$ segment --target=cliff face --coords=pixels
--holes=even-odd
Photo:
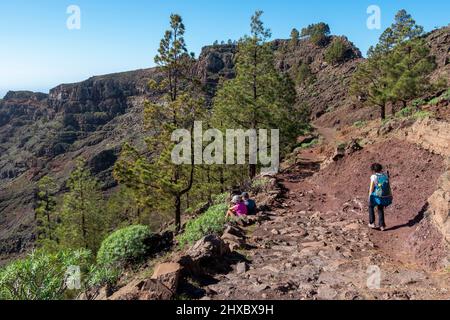
[[[448,80],[446,81],[450,81],[450,24],[448,27],[435,30],[431,32],[427,35],[427,41],[430,46],[432,54],[436,57],[436,62],[438,66],[437,70],[433,73],[433,79],[443,78]]]
[[[321,118],[326,114],[339,109],[343,106],[355,106],[348,92],[349,85],[352,76],[357,66],[363,59],[360,50],[353,45],[346,37],[331,37],[326,45],[322,46],[318,46],[307,40],[301,40],[295,46],[289,41],[281,40],[275,41],[274,45],[277,50],[276,61],[279,68],[289,73],[297,85],[298,101],[309,109],[313,120]],[[342,40],[346,47],[343,61],[341,63],[333,64],[328,63],[325,58],[327,50],[331,44],[336,39]],[[311,75],[307,81],[299,81],[298,71],[301,65],[306,65]],[[331,127],[337,123],[328,123]]]

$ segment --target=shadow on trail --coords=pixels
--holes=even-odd
[[[401,225],[396,226],[386,229],[386,231],[393,231],[404,228],[410,228],[416,225],[422,221],[425,216],[425,213],[428,211],[429,207],[429,203],[427,202],[422,208],[419,212],[414,218],[410,220],[406,223]]]

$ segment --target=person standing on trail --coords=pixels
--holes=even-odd
[[[256,215],[256,204],[254,200],[252,200],[247,192],[242,193],[242,197],[247,208],[247,214],[250,215]]]
[[[232,217],[234,216],[239,217],[247,215],[247,208],[241,196],[237,195],[232,198],[232,205],[228,211],[227,214],[227,216]]]
[[[375,222],[375,208],[377,208],[379,220],[379,227],[381,231],[386,231],[385,216],[385,208],[392,204],[393,198],[390,186],[389,179],[389,173],[383,173],[383,169],[382,165],[378,163],[371,164],[371,170],[373,174],[371,178],[369,193],[369,228],[376,229]]]

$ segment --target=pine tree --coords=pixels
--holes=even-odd
[[[103,237],[107,231],[106,221],[103,210],[104,206],[100,185],[87,168],[84,159],[80,158],[76,160],[76,165],[67,182],[67,186],[69,190],[64,196],[57,233],[63,247],[76,248],[84,248],[96,252],[100,245]]]
[[[161,42],[155,61],[158,65],[164,78],[159,83],[151,82],[150,86],[157,92],[161,94],[162,98],[156,102],[147,101],[145,105],[145,127],[153,132],[146,140],[146,151],[142,152],[129,145],[125,145],[120,159],[116,164],[114,173],[117,180],[136,191],[137,199],[141,206],[151,208],[157,212],[175,212],[175,223],[178,231],[181,226],[182,199],[193,187],[195,175],[194,159],[193,153],[188,164],[177,164],[173,162],[172,155],[176,142],[172,140],[172,133],[178,129],[186,129],[192,136],[195,121],[201,121],[205,106],[205,102],[193,69],[194,57],[187,53],[186,45],[184,39],[185,27],[180,16],[173,14],[170,20],[170,30],[166,31],[165,35]]]
[[[236,78],[225,82],[218,92],[214,102],[214,115],[216,127],[235,129],[280,129],[280,135],[281,143],[284,144],[296,135],[296,125],[292,108],[295,102],[296,93],[293,84],[287,76],[282,74],[275,69],[273,51],[269,42],[267,42],[271,35],[270,30],[264,28],[261,18],[262,12],[258,10],[251,20],[251,35],[240,40],[236,59]],[[257,164],[248,164],[248,174],[251,179],[256,176]]]
[[[291,45],[296,46],[298,43],[300,36],[300,35],[299,31],[295,28],[293,28],[290,35],[290,41]]]
[[[331,33],[329,25],[323,22],[319,22],[321,23],[312,24],[307,27],[302,29],[301,34],[302,37],[307,37],[311,40],[310,41],[317,45],[322,46],[327,44],[329,35]]]
[[[408,101],[427,92],[432,86],[427,76],[436,68],[435,58],[431,56],[429,48],[424,39],[416,39],[397,45],[390,55],[386,65],[387,75],[390,91],[390,95],[389,100],[393,102],[400,101],[405,108]]]
[[[379,42],[375,47],[369,48],[368,56],[371,57],[386,54],[393,50],[396,46],[417,38],[423,35],[424,31],[423,27],[417,24],[410,14],[408,14],[405,9],[398,11],[394,19],[394,23],[384,31],[380,37]]]
[[[55,230],[56,224],[56,196],[55,196],[58,191],[58,186],[54,180],[54,179],[49,176],[45,176],[40,180],[38,184],[37,201],[37,205],[35,211],[35,217],[37,224],[37,235],[38,241],[41,245],[45,245],[45,242],[52,241],[56,240]]]
[[[423,33],[423,27],[417,25],[414,20],[404,9],[397,13],[394,23],[381,35],[379,42],[376,46],[369,49],[367,61],[360,65],[354,75],[351,87],[352,93],[366,99],[369,104],[377,106],[380,110],[381,119],[386,119],[386,106],[388,102],[395,103],[400,101],[406,106],[406,101],[420,95],[431,87],[428,76],[436,67],[434,59],[430,54],[430,50],[426,43],[421,37]]]

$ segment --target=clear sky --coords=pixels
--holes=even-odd
[[[46,92],[51,88],[61,83],[77,82],[94,75],[151,67],[161,37],[167,26],[170,13],[179,13],[183,17],[187,29],[186,38],[189,50],[198,54],[202,46],[212,43],[216,40],[238,39],[249,31],[249,18],[256,9],[265,10],[263,21],[272,29],[274,38],[287,38],[293,27],[301,28],[310,23],[322,21],[329,23],[333,34],[346,35],[365,53],[370,45],[375,43],[383,29],[390,25],[397,10],[406,8],[427,31],[439,26],[449,25],[450,0],[429,0],[425,1],[411,0],[323,0],[319,1],[291,0],[69,0],[0,0],[0,97],[8,90],[29,90]],[[365,26],[368,15],[366,11],[369,5],[378,5],[381,10],[381,30],[370,30]],[[66,11],[69,5],[77,5],[81,10],[81,30],[70,30],[65,26],[69,15]]]

